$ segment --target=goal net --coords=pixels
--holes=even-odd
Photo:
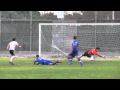
[[[99,51],[103,54],[111,56],[117,53],[118,55],[120,52],[120,23],[39,23],[39,55],[44,56],[64,56],[64,53],[69,53],[70,51],[70,45],[71,41],[73,38],[73,36],[77,36],[77,38],[79,42],[79,54],[81,54],[87,50],[94,47],[100,47],[101,49],[101,51]]]

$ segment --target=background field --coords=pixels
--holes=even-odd
[[[34,59],[35,58],[16,58],[14,61],[15,65],[11,65],[7,62],[9,62],[9,58],[0,58],[0,79],[120,79],[120,60],[116,59],[105,59],[107,60],[100,59],[96,59],[98,60],[92,62],[89,60],[82,59],[84,60],[82,60],[84,63],[83,67],[80,66],[76,59],[75,58],[72,65],[68,65],[68,62],[66,58],[58,58],[61,59],[63,63],[62,64],[54,65],[33,65]],[[55,59],[53,58],[52,58],[53,60]]]

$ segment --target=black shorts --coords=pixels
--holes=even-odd
[[[9,53],[13,56],[15,56],[14,51],[15,50],[9,50]]]
[[[86,52],[81,56],[86,56],[90,58],[92,56],[90,55]]]

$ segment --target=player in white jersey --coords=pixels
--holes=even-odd
[[[9,41],[9,44],[7,46],[7,50],[9,50],[9,52],[11,55],[10,62],[8,62],[12,65],[14,65],[13,61],[15,57],[15,53],[14,53],[16,46],[21,47],[18,43],[14,37],[10,43]]]

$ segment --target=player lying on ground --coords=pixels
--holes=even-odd
[[[61,61],[57,61],[57,60],[54,61],[50,60],[46,60],[40,57],[38,56],[40,55],[36,55],[36,60],[35,58],[34,65],[35,65],[37,61],[37,65],[41,64],[44,65],[56,65],[58,63],[63,63]]]
[[[94,59],[94,55],[96,55],[100,57],[105,58],[105,56],[100,55],[98,50],[100,50],[100,47],[98,47],[90,49],[83,54],[80,58],[84,56],[88,56],[86,57],[90,58],[91,61],[95,60]]]

